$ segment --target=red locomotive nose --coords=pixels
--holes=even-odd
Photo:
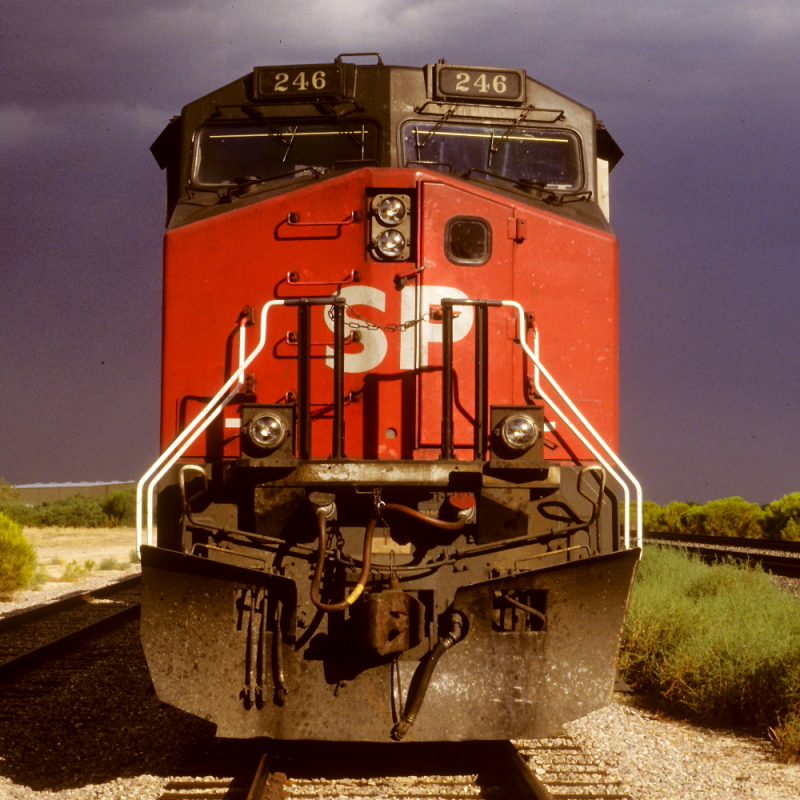
[[[609,703],[627,600],[639,551],[629,548],[629,490],[616,468],[636,482],[614,453],[617,435],[617,253],[606,204],[608,172],[622,154],[591,110],[527,76],[524,70],[429,64],[421,68],[354,63],[340,57],[330,64],[264,66],[185,106],[152,147],[167,175],[168,227],[164,249],[162,384],[162,454],[140,482],[137,497],[137,539],[147,514],[148,545],[142,545],[142,642],[158,698],[215,724],[218,737],[380,742],[411,736],[419,742],[525,739],[554,735],[562,724]]]

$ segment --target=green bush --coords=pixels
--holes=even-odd
[[[695,504],[674,501],[663,507],[651,501],[644,501],[642,509],[644,530],[649,533],[662,534],[674,534],[683,532],[680,522],[681,516],[692,508]]]
[[[24,536],[20,525],[0,513],[0,595],[6,595],[14,590],[28,586],[34,579],[37,573],[38,560],[36,550]]]
[[[135,492],[129,489],[115,489],[109,491],[101,504],[102,509],[108,518],[114,521],[119,525],[135,526],[136,503]]]
[[[800,758],[800,712],[796,713],[793,712],[788,714],[781,724],[770,730],[771,736],[783,758],[788,761],[795,762]]]
[[[800,492],[796,492],[784,496],[784,497],[765,506],[764,529],[769,537],[793,541],[800,541]]]
[[[85,527],[89,528],[109,526],[109,519],[103,512],[98,500],[79,494],[70,496],[41,504],[37,510],[37,526],[44,527]]]
[[[789,742],[797,733],[796,716],[800,711],[800,599],[781,590],[761,570],[744,568],[730,563],[709,567],[696,558],[679,551],[648,546],[639,565],[631,599],[620,659],[620,673],[635,690],[658,697],[667,708],[707,724],[746,724],[764,731],[770,728]]]
[[[86,576],[87,570],[85,566],[80,566],[76,560],[72,560],[66,565],[62,574],[57,580],[63,582],[73,582]]]
[[[0,478],[0,504],[19,502],[19,492],[14,486],[6,482],[4,479]]]
[[[680,532],[694,535],[727,536],[750,538],[761,538],[764,533],[762,526],[765,515],[762,508],[739,497],[731,497],[712,501],[703,506],[692,506],[684,511],[679,518]]]
[[[102,501],[79,494],[35,505],[27,505],[14,499],[9,493],[5,493],[0,483],[0,512],[21,525],[31,527],[80,527],[89,528],[122,525],[135,526],[135,495],[133,491],[120,489],[111,490]]]
[[[0,513],[19,524],[19,525],[32,527],[37,526],[38,516],[36,507],[16,501],[0,502]]]
[[[704,505],[692,503],[672,502],[663,507],[651,501],[645,501],[642,508],[644,529],[646,533],[661,535],[677,534],[727,536],[750,538],[771,538],[800,541],[800,491],[787,495],[762,507],[738,497],[732,497],[712,501]]]

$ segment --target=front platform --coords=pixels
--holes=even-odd
[[[154,547],[142,547],[142,641],[159,699],[215,723],[221,737],[387,742],[420,663],[415,659],[367,658],[357,648],[349,653],[329,647],[328,633],[293,628],[297,593],[309,591],[288,578]],[[608,704],[612,694],[621,633],[639,550],[627,550],[464,586],[457,591],[453,607],[466,619],[466,635],[439,660],[414,728],[407,738],[411,741],[452,741],[547,737],[557,732],[562,724]],[[499,627],[492,609],[496,595],[510,591],[547,597],[544,630],[520,632]],[[273,620],[280,620],[279,641],[275,641]]]

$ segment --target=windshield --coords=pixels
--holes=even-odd
[[[517,127],[513,125],[466,125],[416,121],[407,123],[403,128],[403,146],[406,165],[425,164],[431,167],[463,175],[472,168],[515,180],[542,182],[552,189],[577,190],[581,185],[580,153],[578,136],[568,131],[550,129],[546,130]]]
[[[349,162],[376,162],[378,150],[378,126],[372,122],[350,121],[339,124],[328,122],[296,122],[276,124],[268,121],[251,122],[211,125],[200,129],[196,135],[192,176],[193,184],[201,186],[221,186],[291,174],[296,171],[312,167],[322,172],[347,166]]]

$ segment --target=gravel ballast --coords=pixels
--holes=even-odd
[[[26,713],[3,727],[0,738],[0,798],[18,800],[156,800],[171,776],[231,778],[253,769],[257,754],[250,744],[240,747],[215,740],[213,725],[161,704],[154,695],[138,641],[136,623],[108,637],[108,656],[71,677],[55,692],[32,699]],[[800,792],[800,765],[782,765],[775,760],[768,742],[659,719],[650,713],[619,700],[609,707],[567,726],[569,733],[619,776],[626,790],[641,800],[713,799],[796,800]]]
[[[154,694],[138,638],[138,623],[133,622],[104,638],[104,656],[75,673],[66,673],[62,685],[29,699],[26,710],[0,727],[0,799],[7,800],[157,800],[170,778],[232,778],[253,771],[258,755],[257,744],[216,741],[213,725],[161,704]],[[625,790],[640,800],[793,800],[800,797],[800,766],[778,763],[769,741],[729,732],[720,732],[669,720],[636,706],[629,698],[617,697],[612,705],[567,726],[567,732],[620,779]],[[23,601],[5,605],[4,611],[27,604]],[[84,586],[64,586],[68,592]],[[34,593],[39,603],[45,598]]]

